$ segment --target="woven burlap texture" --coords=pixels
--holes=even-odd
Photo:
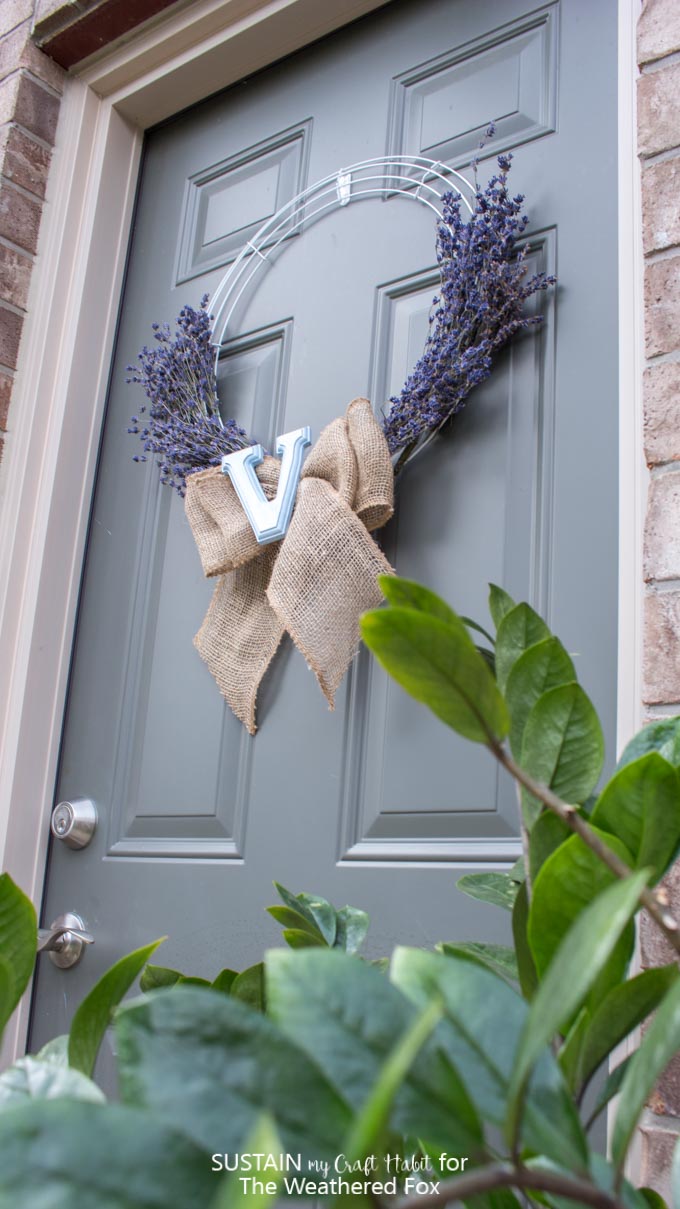
[[[284,634],[288,632],[313,671],[332,709],[335,693],[359,644],[359,616],[382,601],[377,575],[394,571],[369,534],[387,522],[393,512],[394,474],[386,441],[368,400],[359,397],[351,402],[344,417],[334,420],[323,431],[303,466],[291,522],[283,541],[262,546],[258,544],[230,480],[217,466],[188,477],[185,507],[206,576],[219,576],[206,618],[193,641],[232,710],[253,735],[255,731],[257,690]],[[256,470],[267,499],[275,496],[281,462],[268,455]]]

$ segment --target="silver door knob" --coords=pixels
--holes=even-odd
[[[90,799],[80,798],[75,798],[69,801],[62,801],[54,809],[51,820],[51,830],[53,835],[72,849],[81,849],[88,845],[94,834],[97,823],[97,812],[95,804]]]
[[[80,961],[86,946],[94,943],[94,937],[85,930],[84,922],[78,914],[68,912],[57,917],[49,929],[39,929],[38,934],[37,953],[47,952],[51,961],[60,968],[65,969],[73,967]]]

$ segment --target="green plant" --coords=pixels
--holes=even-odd
[[[492,587],[493,638],[421,586],[391,577],[382,582],[389,606],[363,618],[364,639],[391,675],[457,732],[485,746],[519,784],[525,856],[511,871],[462,877],[459,889],[511,913],[513,947],[445,941],[433,952],[398,947],[386,970],[356,955],[368,923],[363,913],[278,888],[283,904],[270,909],[290,947],[271,951],[249,972],[224,971],[211,983],[145,964],[141,997],[119,1005],[155,946],[128,955],[103,977],[78,1010],[70,1036],[0,1075],[0,1205],[67,1209],[226,1209],[243,1203],[258,1208],[306,1183],[309,1195],[360,1209],[381,1205],[396,1188],[402,1209],[427,1209],[458,1200],[473,1209],[518,1209],[517,1195],[550,1209],[576,1204],[603,1209],[659,1209],[660,1198],[627,1182],[623,1169],[637,1120],[656,1079],[680,1045],[680,985],[677,962],[628,978],[637,912],[645,906],[675,952],[680,953],[679,929],[656,886],[680,847],[680,719],[669,719],[645,728],[627,747],[612,778],[598,790],[604,756],[600,724],[563,646],[533,610]],[[0,880],[0,1026],[6,1022],[30,976],[36,940],[33,908],[6,876]],[[98,1046],[112,1015],[116,1034],[121,1104],[106,1104],[90,1078]],[[640,1047],[607,1076],[587,1110],[585,1094],[618,1045],[654,1012]],[[616,1092],[619,1096],[608,1159],[595,1151],[588,1132]],[[225,1171],[224,1156],[269,1155],[264,1169]],[[299,1160],[301,1171],[286,1169],[285,1155]]]

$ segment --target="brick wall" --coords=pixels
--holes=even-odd
[[[644,333],[646,366],[644,372],[644,447],[651,474],[645,533],[644,574],[646,584],[643,695],[649,716],[680,713],[680,3],[676,0],[646,0],[638,25],[638,57],[641,73],[638,88],[638,147],[641,163],[645,289],[644,302]],[[644,1181],[668,1197],[669,1171],[674,1145],[680,1133],[680,1057],[666,1071],[653,1096],[641,1131]],[[673,953],[649,922],[643,920],[641,932],[642,962],[644,967],[673,961]],[[668,893],[676,913],[680,915],[680,867],[668,878]]]
[[[33,45],[31,35],[34,7],[33,0],[0,0],[0,457],[5,434],[11,424],[10,403],[32,267],[35,259],[47,178],[55,136],[64,71]]]

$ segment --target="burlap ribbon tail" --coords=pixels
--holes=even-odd
[[[388,521],[393,511],[393,471],[386,440],[366,398],[352,400],[345,415],[325,427],[303,466],[290,526],[282,541],[263,546],[258,544],[230,479],[217,466],[191,475],[187,480],[186,511],[197,545],[206,577],[219,577],[204,621],[194,641],[227,702],[252,735],[254,731],[257,689],[285,633],[289,633],[314,673],[332,709],[336,691],[359,644],[359,618],[366,609],[377,606],[383,598],[376,580],[379,573],[393,573],[391,566],[369,534]],[[267,499],[275,496],[281,462],[267,455],[256,471]]]

